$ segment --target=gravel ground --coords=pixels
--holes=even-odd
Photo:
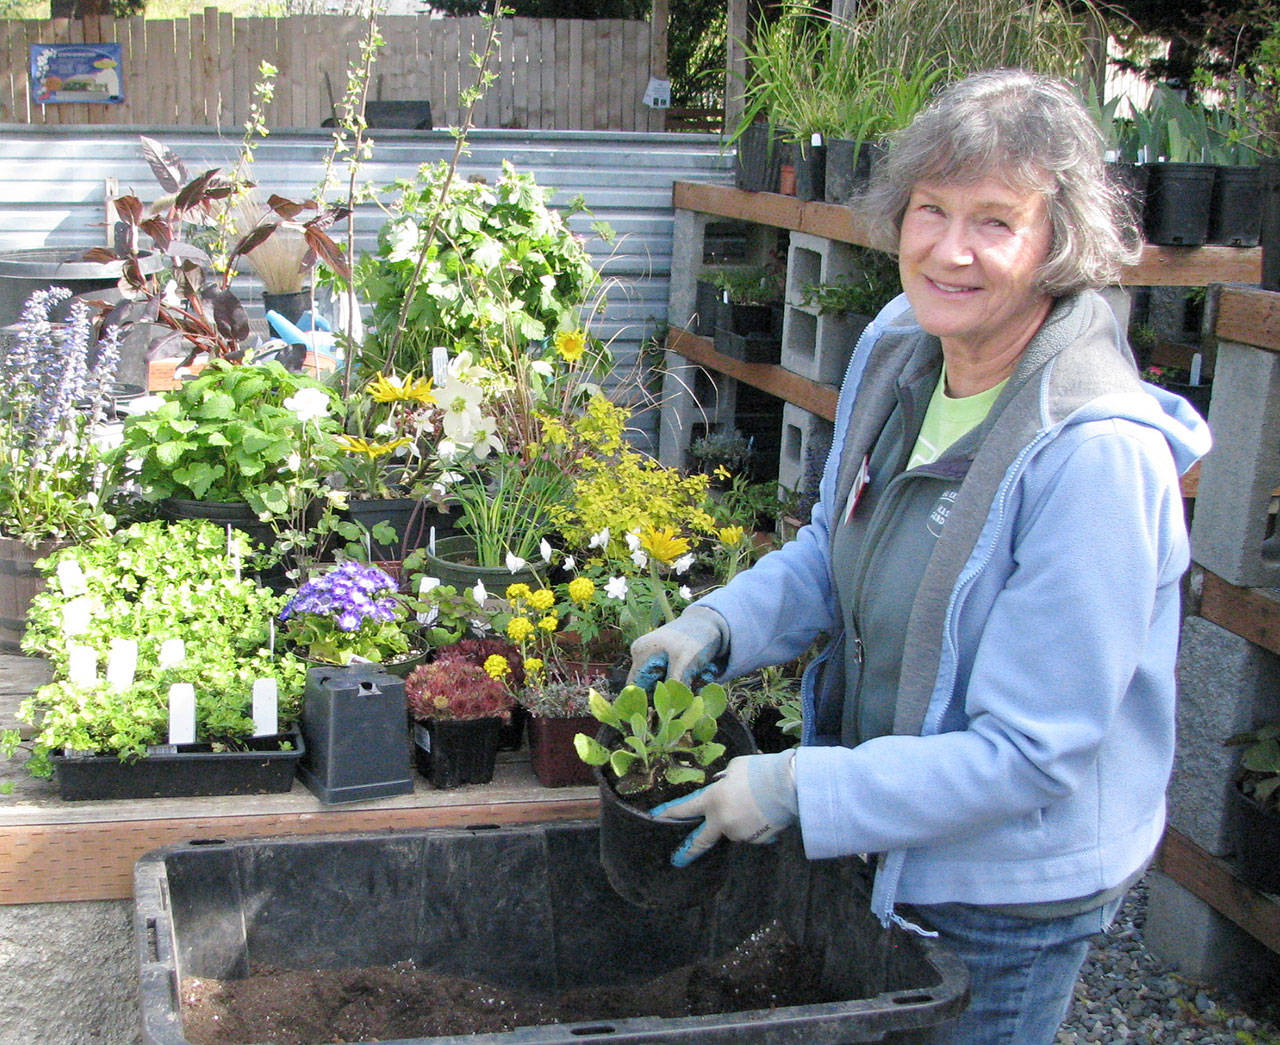
[[[1133,888],[1105,939],[1093,947],[1076,987],[1074,1004],[1056,1039],[1058,1045],[1095,1042],[1111,1045],[1122,1042],[1144,1045],[1159,1043],[1218,1043],[1234,1045],[1280,1045],[1280,998],[1244,999],[1225,990],[1187,979],[1149,953],[1143,943],[1147,890],[1145,879]]]

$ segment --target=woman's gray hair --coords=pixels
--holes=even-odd
[[[878,246],[896,252],[902,221],[913,186],[924,181],[966,184],[994,175],[1016,189],[1042,192],[1046,199],[1053,232],[1049,255],[1037,274],[1036,286],[1054,296],[1118,282],[1123,265],[1135,262],[1141,254],[1141,237],[1126,197],[1108,176],[1103,156],[1103,138],[1085,107],[1066,81],[1019,70],[998,70],[975,74],[945,89],[905,128],[891,137],[888,153],[879,164],[860,208],[867,218]]]

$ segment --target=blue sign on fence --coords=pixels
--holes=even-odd
[[[120,103],[124,100],[121,43],[99,43],[95,44],[30,44],[29,74],[32,100],[38,104],[78,102]]]

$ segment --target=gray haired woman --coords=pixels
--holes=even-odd
[[[1107,926],[1128,887],[1143,873],[1161,837],[1174,737],[1174,667],[1180,620],[1179,581],[1190,560],[1178,476],[1209,449],[1209,430],[1188,403],[1139,381],[1121,326],[1097,289],[1114,282],[1139,245],[1131,217],[1106,178],[1099,133],[1067,84],[1018,70],[977,74],[945,90],[893,141],[864,205],[898,258],[903,292],[861,335],[842,386],[831,453],[810,522],[794,540],[632,645],[633,679],[647,685],[666,675],[694,682],[732,677],[795,658],[822,632],[831,637],[805,673],[803,746],[785,753],[739,757],[714,784],[654,812],[696,824],[672,860],[684,866],[723,838],[762,843],[796,824],[809,858],[878,853],[872,905],[882,921],[940,935],[971,971],[972,1001],[965,1014],[934,1029],[935,1042],[1049,1044],[1066,1011],[1091,936]]]

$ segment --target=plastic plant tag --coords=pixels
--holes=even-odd
[[[195,699],[194,686],[190,683],[175,683],[170,686],[168,698],[169,704],[169,725],[168,738],[170,744],[190,744],[195,742]]]
[[[255,736],[270,736],[278,733],[278,688],[275,678],[262,678],[254,681],[252,695],[252,712]]]
[[[158,655],[158,665],[162,670],[179,667],[185,660],[185,641],[180,638],[169,638],[162,642]]]
[[[90,686],[94,684],[97,678],[97,652],[91,647],[74,644],[68,644],[68,680],[72,686]]]
[[[57,564],[56,573],[62,592],[67,595],[79,594],[85,590],[85,576],[79,563],[71,559],[64,559]]]
[[[65,637],[72,638],[84,635],[89,629],[92,613],[92,600],[83,597],[72,599],[64,604],[62,610],[62,629]]]
[[[444,346],[434,346],[431,351],[432,381],[437,386],[444,382],[448,376],[448,349]]]
[[[106,680],[109,686],[116,689],[125,689],[133,684],[136,671],[138,649],[136,640],[116,637],[111,640],[106,667]]]

